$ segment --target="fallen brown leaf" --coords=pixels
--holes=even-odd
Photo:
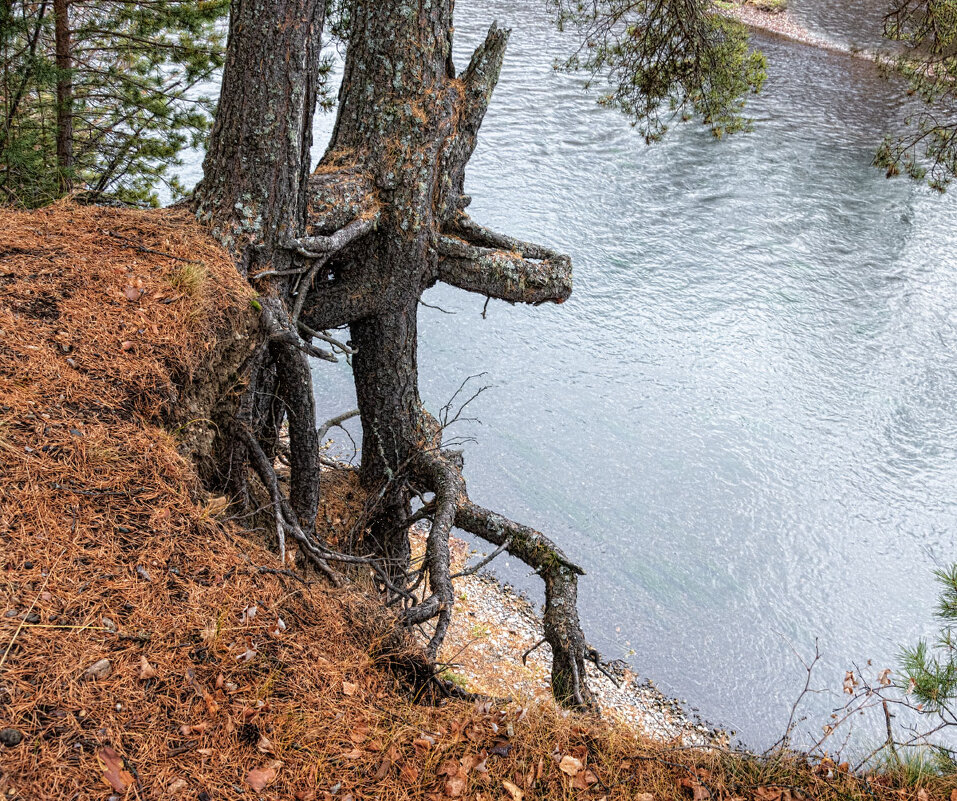
[[[278,774],[278,770],[282,767],[282,763],[278,761],[274,761],[268,765],[253,769],[248,774],[246,780],[252,789],[258,793],[262,792],[268,785],[275,781]]]
[[[215,715],[219,708],[219,705],[213,697],[211,693],[200,684],[192,668],[187,668],[187,676],[195,692],[203,698],[207,706],[208,711],[210,715]]]
[[[572,781],[572,786],[577,789],[584,790],[588,789],[592,785],[598,782],[598,778],[591,770],[585,769],[576,775]]]
[[[575,777],[583,768],[582,762],[578,759],[570,755],[566,755],[559,761],[559,769],[563,772],[572,777]]]
[[[135,781],[133,776],[125,769],[122,757],[112,747],[106,746],[97,751],[97,759],[103,773],[102,780],[118,793],[124,793]]]
[[[510,795],[512,801],[523,801],[524,796],[524,792],[514,784],[506,780],[503,782],[503,786]]]
[[[448,779],[445,785],[445,791],[446,795],[452,798],[456,798],[461,797],[465,790],[467,779],[464,775],[459,774]]]
[[[140,659],[139,680],[146,680],[154,678],[158,675],[157,670],[151,666],[145,655],[141,655]]]
[[[373,777],[374,781],[380,781],[387,776],[392,765],[392,760],[388,757],[384,757],[380,762]]]

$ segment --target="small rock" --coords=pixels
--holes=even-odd
[[[141,565],[136,566],[136,572],[139,577],[143,580],[148,582],[151,581],[151,577],[148,571]]]
[[[86,680],[103,680],[109,677],[112,671],[112,665],[110,659],[104,658],[94,663],[85,670],[82,677]]]
[[[30,612],[29,614],[25,614],[23,617],[25,623],[33,625],[41,623],[41,618],[39,614],[35,612]]]
[[[13,748],[20,744],[23,738],[22,733],[17,729],[8,727],[6,728],[0,729],[0,744],[8,748]]]
[[[11,610],[7,610],[4,614],[4,617],[11,618],[15,617],[19,614],[18,613],[15,609],[9,609]]]
[[[33,562],[28,560],[24,564],[24,569],[28,570],[33,568],[34,566]]]

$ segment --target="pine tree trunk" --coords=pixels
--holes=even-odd
[[[453,130],[455,90],[450,84],[451,8],[448,0],[432,0],[418,4],[415,14],[403,0],[387,0],[356,5],[335,130],[324,163],[332,163],[342,154],[359,153],[377,189],[383,211],[374,233],[364,241],[353,259],[364,264],[376,283],[380,312],[351,323],[351,336],[357,351],[352,364],[364,435],[361,474],[363,484],[370,490],[390,484],[372,527],[376,541],[398,571],[408,569],[408,536],[400,522],[408,515],[408,489],[396,479],[429,436],[424,428],[417,382],[417,306],[421,293],[436,280],[436,255],[430,239],[437,225],[433,200],[441,175],[441,149]]]
[[[54,0],[55,65],[57,70],[56,91],[57,100],[56,113],[57,124],[56,135],[56,154],[61,190],[67,193],[72,187],[73,151],[73,80],[72,76],[73,60],[71,33],[69,17],[69,0]]]
[[[197,215],[236,256],[238,269],[263,293],[264,322],[260,357],[251,364],[246,396],[239,404],[237,427],[221,441],[224,482],[235,497],[247,497],[246,468],[250,436],[265,447],[264,457],[272,458],[282,418],[288,418],[292,459],[291,502],[299,525],[312,529],[318,503],[319,469],[314,400],[309,367],[289,315],[298,274],[286,275],[297,269],[296,254],[288,243],[305,231],[312,125],[320,81],[320,43],[325,7],[324,0],[234,0],[231,8],[229,37],[219,105],[203,168],[204,176],[194,193],[193,202]],[[256,280],[264,270],[272,274],[269,280]]]
[[[570,291],[570,262],[558,253],[493,233],[471,222],[465,214],[464,173],[500,69],[508,32],[493,26],[462,77],[456,77],[451,57],[452,0],[380,0],[355,3],[337,120],[331,143],[314,178],[313,210],[337,206],[326,195],[331,175],[340,170],[344,188],[357,172],[364,176],[376,209],[376,228],[336,258],[326,285],[306,314],[319,327],[350,322],[356,392],[363,429],[361,483],[380,501],[373,514],[371,532],[395,587],[419,584],[409,562],[408,518],[413,491],[434,493],[425,559],[430,593],[405,608],[407,624],[437,620],[429,651],[434,659],[448,626],[453,604],[448,538],[452,525],[460,525],[509,550],[541,573],[546,583],[545,635],[553,650],[553,689],[558,700],[579,708],[592,704],[584,673],[585,644],[575,608],[579,570],[543,535],[472,505],[466,494],[460,454],[442,449],[440,425],[422,407],[417,384],[417,307],[422,293],[439,279],[488,295],[521,302],[563,301]],[[320,295],[337,293],[341,304],[354,307],[340,315],[323,303]],[[339,207],[349,191],[340,187]]]

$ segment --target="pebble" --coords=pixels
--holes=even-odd
[[[146,568],[139,564],[136,568],[136,572],[139,577],[143,580],[148,582],[151,581],[151,577],[149,573]]]
[[[103,658],[94,663],[83,672],[83,679],[88,680],[102,680],[108,678],[112,672],[112,664],[109,659]]]
[[[0,744],[8,748],[13,748],[20,744],[23,738],[22,732],[14,728],[9,727],[7,728],[0,729]]]

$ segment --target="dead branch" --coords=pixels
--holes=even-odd
[[[319,428],[318,435],[318,441],[321,443],[332,427],[341,427],[344,422],[359,415],[359,409],[353,409],[334,417],[327,421]]]
[[[461,96],[459,102],[459,119],[454,139],[447,151],[445,159],[445,173],[448,177],[439,206],[439,219],[450,219],[457,210],[465,207],[470,200],[464,194],[464,180],[465,168],[474,151],[478,134],[494,89],[499,77],[510,33],[508,29],[500,28],[493,22],[484,41],[474,52],[468,66],[461,76]]]
[[[332,346],[334,350],[338,350],[349,357],[357,352],[347,344],[331,336],[325,331],[317,331],[307,326],[297,319],[297,325],[302,332],[312,338],[327,342]]]
[[[499,238],[515,247],[487,246],[463,238],[468,233],[460,228],[455,235],[443,234],[437,238],[436,246],[440,256],[439,276],[442,281],[462,289],[511,302],[538,304],[548,302],[562,303],[571,295],[571,262],[567,256],[546,250],[531,243],[522,243],[503,236]]]
[[[473,566],[463,570],[455,574],[450,578],[454,579],[474,575],[489,564],[503,552],[506,551],[511,543],[511,535],[509,535],[492,553],[485,557]]]
[[[370,216],[354,220],[346,226],[327,236],[319,235],[288,239],[285,243],[285,247],[308,259],[321,259],[341,250],[354,241],[374,229],[380,215],[376,212]]]
[[[261,312],[261,319],[270,341],[289,345],[309,355],[326,361],[337,362],[337,358],[333,353],[319,348],[303,340],[294,326],[290,324],[288,315],[282,303],[276,298],[264,298],[260,300]]]

